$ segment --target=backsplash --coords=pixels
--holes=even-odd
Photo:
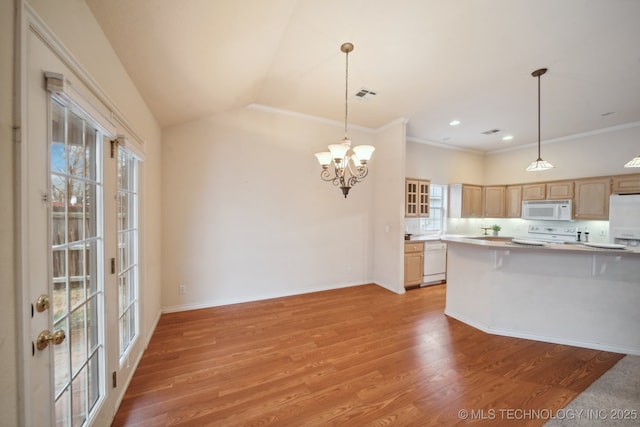
[[[589,241],[602,243],[609,242],[609,221],[537,221],[525,220],[517,218],[484,218],[480,219],[472,218],[465,218],[457,219],[446,219],[446,227],[443,234],[468,235],[480,235],[484,232],[482,228],[489,228],[496,223],[502,228],[498,235],[509,237],[526,237],[529,225],[552,226],[561,226],[566,225],[581,231],[584,236],[584,231],[589,231]],[[405,233],[409,233],[414,235],[439,234],[436,230],[428,230],[428,218],[405,218]],[[492,234],[492,230],[487,230],[487,234]]]

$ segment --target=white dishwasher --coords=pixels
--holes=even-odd
[[[433,242],[425,241],[424,246],[424,263],[423,282],[421,286],[431,285],[446,282],[447,244],[442,242]]]

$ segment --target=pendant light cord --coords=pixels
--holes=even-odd
[[[541,109],[540,80],[540,76],[542,75],[538,75],[538,128],[538,160],[541,160],[541,126],[540,122],[541,118]]]

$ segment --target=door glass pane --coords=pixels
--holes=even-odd
[[[88,396],[89,410],[93,409],[99,398],[99,391],[100,387],[99,380],[99,357],[97,352],[90,359],[88,365]]]
[[[85,238],[97,237],[97,220],[96,207],[94,203],[90,203],[96,198],[96,191],[97,191],[95,183],[85,183],[84,192],[84,196],[87,201],[83,206],[84,210],[84,220],[85,230],[84,232]]]
[[[85,121],[78,116],[70,112],[69,115],[69,130],[67,142],[68,174],[83,177],[85,176],[85,163],[84,134],[85,130],[84,127]]]
[[[70,389],[65,389],[63,394],[58,397],[55,403],[56,427],[67,427],[69,422],[71,418],[71,410]]]
[[[64,330],[67,339],[54,347],[53,370],[55,389],[55,404],[56,425],[67,427],[86,425],[91,416],[90,410],[103,394],[99,362],[103,360],[104,346],[99,332],[102,328],[101,309],[103,305],[103,285],[98,275],[103,242],[100,231],[98,214],[101,210],[99,170],[100,164],[98,141],[103,140],[96,126],[57,100],[52,98],[51,107],[52,112],[50,157],[51,205],[50,213],[52,272],[51,288],[53,317],[53,330]]]
[[[60,369],[60,373],[55,376],[55,395],[57,396],[69,387],[70,375],[70,371],[69,367],[70,361],[69,357],[70,353],[69,348],[69,340],[65,340],[59,345],[53,346],[54,354],[54,363],[56,368]],[[60,322],[54,323],[54,330],[61,329],[68,332],[67,318],[63,318]]]
[[[87,339],[88,345],[88,351],[93,353],[98,349],[99,343],[99,336],[97,327],[98,323],[98,314],[99,316],[98,308],[98,304],[97,297],[90,298],[87,308],[87,320],[88,326],[87,331],[88,335]]]
[[[71,355],[72,363],[72,374],[76,375],[83,366],[87,359],[86,327],[86,313],[85,306],[83,305],[71,313],[70,320],[70,333],[68,338],[70,339],[72,346],[72,351]]]
[[[87,402],[87,367],[85,366],[72,381],[72,425],[78,427],[83,426],[87,418],[88,413]]]

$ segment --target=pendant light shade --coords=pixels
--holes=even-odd
[[[526,171],[532,172],[535,171],[542,171],[554,168],[554,166],[550,163],[540,158],[537,159],[537,160],[533,162],[527,167]]]
[[[640,167],[640,155],[638,155],[627,163],[626,163],[624,167]]]
[[[530,164],[525,170],[529,172],[534,171],[542,171],[550,169],[554,167],[552,164],[546,161],[541,158],[541,149],[540,126],[540,116],[541,118],[540,109],[540,77],[547,72],[547,68],[542,68],[532,72],[532,77],[537,77],[538,81],[538,155],[537,159]]]

